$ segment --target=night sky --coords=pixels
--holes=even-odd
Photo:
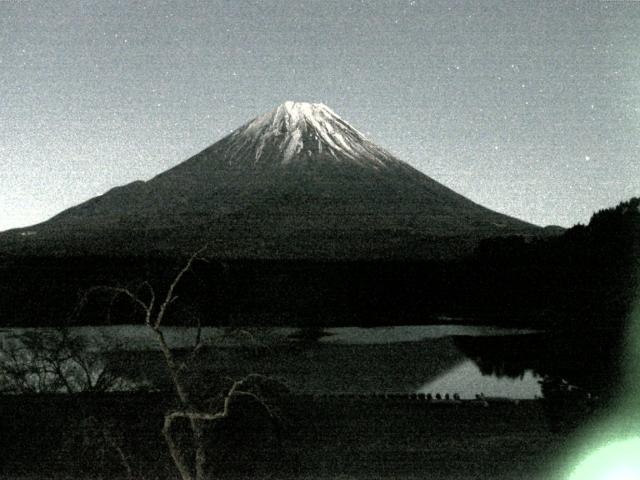
[[[153,176],[200,151],[246,121],[288,100],[323,102],[374,141],[437,180],[481,204],[534,223],[568,225],[588,221],[591,213],[640,193],[640,1],[549,2],[293,1],[145,2],[84,2],[13,0],[0,2],[0,230],[32,224],[118,185]]]

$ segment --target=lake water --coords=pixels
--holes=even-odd
[[[210,372],[235,377],[253,372],[263,373],[280,379],[295,391],[310,393],[375,393],[386,392],[458,394],[462,398],[473,398],[478,395],[516,399],[529,399],[541,396],[539,379],[532,371],[526,370],[514,378],[483,374],[477,364],[459,348],[456,341],[458,337],[495,339],[526,336],[536,333],[530,330],[454,325],[434,325],[378,328],[338,328],[326,329],[323,336],[313,341],[295,340],[298,329],[286,328],[253,329],[231,332],[216,328],[205,328],[202,333],[205,344],[212,347],[202,358],[201,367]],[[85,339],[91,351],[101,353],[134,375],[145,372],[144,384],[157,384],[165,373],[158,355],[156,341],[145,326],[78,327],[71,329],[72,334]],[[195,329],[167,327],[165,333],[168,343],[174,348],[185,348],[192,344],[196,333]],[[0,346],[23,334],[31,329],[1,329]]]
[[[445,372],[439,377],[425,384],[419,391],[421,393],[456,392],[464,399],[470,399],[479,394],[485,397],[500,397],[514,399],[531,399],[541,397],[541,387],[539,382],[540,378],[530,370],[525,371],[522,376],[516,378],[500,377],[493,375],[483,375],[477,365],[472,360],[465,360],[453,368]]]

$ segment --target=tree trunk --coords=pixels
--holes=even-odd
[[[165,415],[164,425],[162,432],[164,437],[174,464],[178,470],[182,480],[194,480],[190,469],[189,464],[182,451],[175,443],[171,430],[174,417],[170,415]]]

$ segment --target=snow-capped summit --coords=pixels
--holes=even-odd
[[[257,117],[248,123],[247,127],[260,127],[266,125],[275,128],[291,131],[305,128],[305,123],[308,123],[317,125],[326,122],[341,120],[337,114],[323,103],[313,103],[303,102],[287,101],[263,115]]]
[[[124,185],[62,212],[48,221],[24,230],[38,235],[21,235],[21,229],[10,234],[21,244],[60,245],[73,250],[137,252],[149,249],[173,252],[192,252],[204,243],[216,244],[220,255],[244,257],[370,258],[392,256],[427,257],[450,243],[455,249],[461,238],[478,238],[538,231],[536,227],[487,209],[454,192],[376,145],[322,103],[286,102],[271,111],[248,122],[198,154],[149,180]],[[433,238],[456,237],[456,242],[435,242]]]
[[[331,135],[336,127],[340,129],[345,128],[352,131],[360,138],[364,140],[364,136],[346,123],[332,110],[323,103],[314,103],[287,101],[271,111],[252,120],[236,131],[237,133],[261,135],[265,134],[280,135],[291,135],[297,132],[303,134],[310,130],[314,130],[327,136]]]
[[[389,154],[371,142],[360,132],[345,121],[331,109],[322,103],[313,103],[286,101],[273,110],[250,121],[233,132],[228,138],[227,154],[230,160],[246,161],[249,157],[256,163],[272,162],[285,164],[298,160],[309,160],[312,156],[339,161],[349,160],[375,168],[385,167]]]

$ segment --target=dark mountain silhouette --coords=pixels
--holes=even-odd
[[[543,229],[482,207],[423,174],[371,142],[323,104],[287,102],[267,114],[257,117],[200,153],[146,182],[139,181],[119,187],[62,212],[44,223],[0,234],[0,243],[9,248],[53,251],[62,254],[75,253],[138,254],[142,252],[187,253],[206,243],[211,244],[216,255],[221,257],[304,258],[360,258],[453,256],[460,250],[468,251],[478,239],[516,234],[539,234]]]
[[[403,325],[450,322],[536,327],[571,332],[603,328],[620,333],[626,328],[628,314],[637,298],[640,245],[640,200],[636,198],[595,214],[588,225],[578,225],[555,237],[486,239],[470,256],[448,260],[326,260],[238,259],[198,262],[177,289],[180,300],[173,305],[166,321],[177,324],[190,323],[195,317],[210,325],[280,325],[306,327]],[[184,264],[184,257],[69,254],[65,255],[13,255],[0,252],[0,325],[30,326],[57,325],[62,321],[78,324],[121,323],[141,323],[140,312],[125,297],[113,304],[108,296],[90,301],[77,316],[78,295],[94,285],[124,285],[135,291],[148,281],[161,293]]]

